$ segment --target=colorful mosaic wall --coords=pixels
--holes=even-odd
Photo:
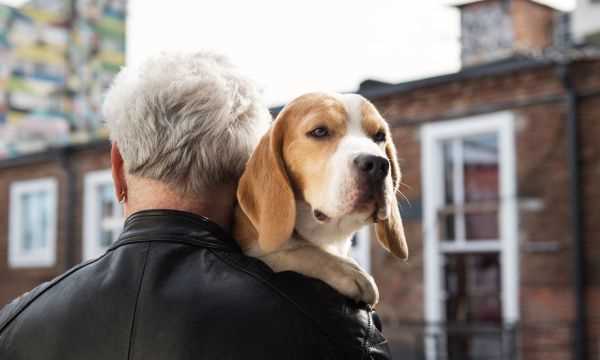
[[[106,131],[102,125],[99,111],[103,93],[118,70],[124,64],[126,0],[33,0],[18,8],[0,5],[0,159],[42,150],[46,147],[107,137]]]

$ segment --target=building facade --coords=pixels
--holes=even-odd
[[[358,91],[372,100],[390,123],[402,163],[405,202],[401,205],[411,256],[408,262],[398,262],[373,243],[370,268],[380,288],[382,301],[378,309],[397,357],[408,359],[596,359],[600,354],[600,273],[599,262],[600,209],[596,179],[600,170],[600,52],[590,44],[564,44],[564,34],[555,33],[565,23],[564,14],[530,0],[499,1],[483,0],[460,5],[463,68],[456,73],[399,84],[368,82]],[[500,25],[504,34],[495,33]]]
[[[107,185],[108,151],[107,132],[101,120],[99,111],[103,94],[124,62],[126,0],[32,0],[17,8],[0,5],[0,196],[1,200],[0,232],[0,304],[59,274],[80,261],[99,254],[110,237],[120,229],[121,215],[109,192],[113,189]],[[74,235],[83,231],[91,234],[87,243],[81,243],[82,236]],[[80,212],[86,212],[88,218],[99,217],[97,221],[79,223],[84,217]],[[119,220],[111,222],[112,213]],[[84,204],[95,204],[84,209]]]

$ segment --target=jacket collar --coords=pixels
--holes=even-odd
[[[111,250],[120,246],[131,243],[154,241],[185,243],[190,245],[224,251],[241,252],[240,247],[230,234],[216,224],[204,217],[184,211],[165,209],[142,210],[131,215],[126,219],[123,230],[118,240],[110,248]]]

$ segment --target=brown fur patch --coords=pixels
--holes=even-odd
[[[307,197],[313,198],[318,197],[327,189],[326,182],[332,175],[328,166],[329,160],[337,148],[339,141],[346,135],[348,117],[344,106],[338,99],[324,94],[315,93],[303,96],[292,102],[286,109],[286,120],[291,125],[284,141],[283,157],[297,197],[303,199]],[[329,137],[318,139],[306,135],[311,131],[318,127],[326,127],[330,133]]]
[[[368,135],[372,137],[378,132],[386,129],[385,121],[374,106],[373,104],[365,100],[361,106],[361,114],[362,118],[361,125],[364,130]]]
[[[250,248],[252,232],[250,225],[255,229],[260,247],[266,252],[278,249],[292,234],[295,225],[296,209],[294,195],[282,156],[283,139],[288,125],[285,119],[278,118],[271,129],[262,139],[252,155],[240,180],[237,192],[238,204],[242,211],[236,211],[236,224],[240,224],[234,230],[235,238],[244,239],[242,246]]]
[[[243,248],[250,248],[257,239],[263,251],[272,251],[280,247],[292,234],[295,222],[295,198],[301,198],[311,191],[317,192],[324,191],[326,180],[330,175],[326,165],[347,129],[347,116],[344,106],[334,97],[318,93],[312,93],[300,97],[288,104],[276,119],[273,126],[260,142],[250,159],[240,181],[237,194],[240,211],[236,211],[234,234]],[[316,139],[306,134],[318,127],[327,127],[331,134],[328,138]]]
[[[366,100],[361,109],[363,117],[362,126],[368,134],[373,135],[379,131],[384,131],[386,135],[386,140],[382,145],[385,150],[386,156],[390,164],[390,178],[386,179],[386,196],[390,209],[390,213],[386,220],[377,222],[375,226],[376,234],[378,240],[382,246],[399,258],[406,259],[408,256],[408,250],[402,220],[400,214],[396,196],[401,180],[401,173],[392,136],[388,125],[373,105]]]

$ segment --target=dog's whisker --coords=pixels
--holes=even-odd
[[[404,194],[400,191],[397,192],[402,196],[402,198],[409,204],[407,205],[412,206],[411,202],[410,201],[406,196],[405,194]]]
[[[398,185],[406,187],[407,189],[412,190],[413,188],[409,185],[403,182],[399,182],[401,183]]]

